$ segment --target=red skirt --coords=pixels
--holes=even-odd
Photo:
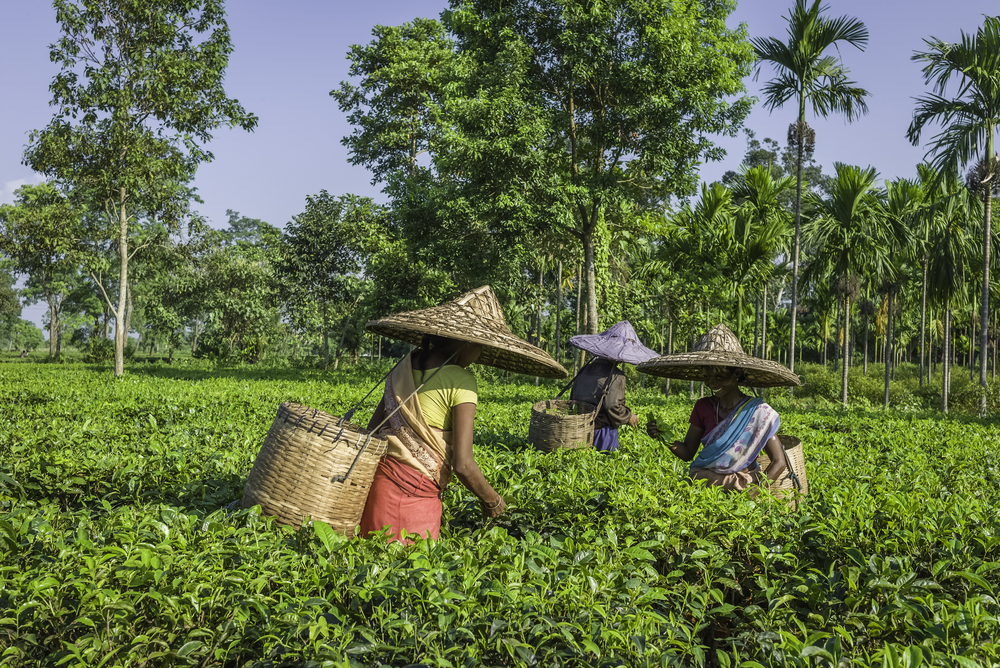
[[[391,457],[384,457],[377,468],[360,523],[359,536],[366,537],[373,532],[384,532],[390,541],[401,540],[400,532],[404,529],[409,534],[417,534],[434,539],[438,538],[443,510],[438,487],[433,481],[412,468]]]

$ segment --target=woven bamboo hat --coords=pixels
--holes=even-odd
[[[706,378],[707,367],[737,367],[745,370],[747,386],[758,387],[796,386],[801,384],[800,378],[783,366],[775,362],[754,357],[745,354],[737,338],[727,326],[719,324],[699,339],[690,352],[661,356],[639,364],[636,368],[643,373],[676,379],[702,381]]]
[[[481,344],[484,348],[477,363],[530,375],[563,379],[569,374],[564,367],[545,352],[513,334],[508,327],[498,300],[489,286],[482,286],[444,305],[396,314],[366,324],[366,329],[381,335],[419,345],[424,335],[434,335]]]

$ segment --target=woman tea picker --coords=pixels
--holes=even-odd
[[[474,362],[532,375],[561,378],[568,375],[565,369],[546,353],[512,334],[507,326],[500,305],[489,286],[481,287],[441,306],[399,314],[366,324],[370,332],[420,345],[400,362],[387,377],[383,398],[368,426],[388,441],[387,452],[379,464],[361,520],[360,536],[389,529],[390,540],[402,540],[401,532],[438,538],[442,512],[441,494],[454,475],[479,498],[485,517],[497,517],[505,511],[505,502],[485,478],[473,455],[473,429],[477,400],[477,381],[467,367]]]
[[[746,355],[735,335],[721,323],[699,339],[691,352],[659,357],[639,365],[638,369],[644,373],[678,379],[704,381],[714,394],[695,402],[685,440],[672,443],[669,450],[684,461],[693,461],[688,472],[692,479],[702,479],[731,491],[742,491],[761,483],[775,481],[786,467],[784,451],[776,435],[781,421],[778,414],[760,398],[747,396],[739,386],[758,387],[793,386],[800,384],[798,377],[780,364]],[[763,449],[771,461],[766,471],[761,471],[757,459]],[[655,422],[649,422],[646,429],[653,438],[659,435]]]
[[[621,321],[606,331],[596,335],[576,335],[569,340],[571,345],[594,355],[594,359],[583,368],[574,380],[570,398],[601,407],[595,420],[594,447],[600,451],[615,451],[619,448],[618,428],[623,425],[638,426],[638,418],[625,403],[626,376],[617,366],[618,362],[636,365],[655,357],[656,353],[641,344],[629,321]]]

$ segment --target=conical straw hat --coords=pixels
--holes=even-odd
[[[642,345],[634,329],[626,319],[618,323],[602,333],[590,335],[577,335],[570,338],[570,345],[600,357],[635,365],[656,357],[656,352]]]
[[[647,374],[676,379],[701,381],[705,380],[707,367],[737,367],[746,371],[746,385],[752,387],[796,386],[801,384],[800,378],[783,366],[775,362],[754,357],[745,354],[737,338],[727,326],[720,324],[701,337],[690,352],[661,356],[638,365],[636,369]]]
[[[565,368],[544,351],[515,336],[508,327],[498,300],[489,286],[483,286],[467,293],[444,305],[396,314],[366,324],[366,329],[381,335],[419,345],[424,335],[433,335],[482,344],[484,348],[477,363],[534,376],[561,378],[569,375]]]

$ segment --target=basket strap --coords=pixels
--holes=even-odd
[[[802,485],[800,480],[794,470],[794,468],[787,456],[787,452],[782,442],[781,444],[783,453],[786,463],[787,471],[786,475],[793,483],[797,491],[802,492]]]
[[[562,389],[557,395],[554,399],[559,399],[565,392],[565,391],[571,387],[577,378],[596,358],[592,357],[577,373]]]
[[[394,410],[386,416],[382,422],[369,432],[347,472],[342,475],[333,476],[330,482],[345,482],[353,471],[363,453],[365,452],[374,434],[378,432],[399,409],[418,393],[420,389],[433,379],[435,375],[455,357],[465,346],[464,344],[454,352],[442,365],[437,368],[427,380],[421,383],[404,401],[400,402]]]
[[[612,368],[611,373],[609,373],[605,387],[595,411],[595,419],[600,410],[606,396],[610,388],[614,371],[619,367],[617,362]]]
[[[349,421],[353,415],[377,388],[383,385],[388,378],[395,369],[409,353],[407,353],[397,361],[386,375],[371,388],[368,392],[355,406],[345,413],[338,424],[338,426],[342,425],[344,421]]]

